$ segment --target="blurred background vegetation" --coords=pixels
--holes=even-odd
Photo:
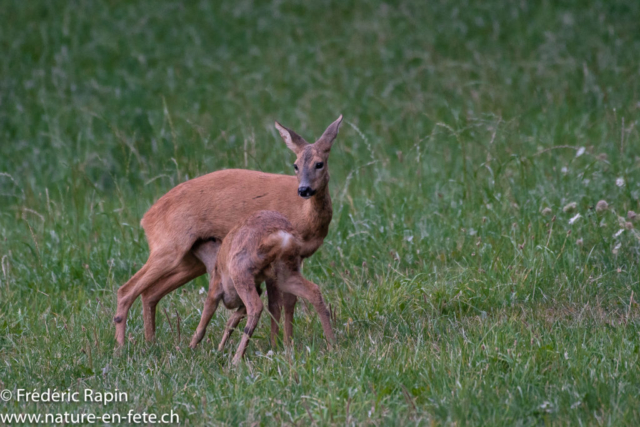
[[[136,391],[137,408],[177,409],[192,423],[257,421],[280,423],[398,423],[531,424],[542,423],[633,424],[638,421],[638,291],[640,235],[629,211],[639,212],[640,2],[634,1],[458,1],[339,2],[5,1],[1,7],[0,120],[0,388],[87,385]],[[318,321],[303,307],[298,310],[296,354],[290,358],[280,349],[269,359],[250,354],[249,366],[234,372],[210,344],[193,354],[184,350],[197,321],[206,276],[174,293],[160,308],[158,344],[144,344],[139,303],[130,316],[131,345],[124,357],[112,354],[112,317],[116,289],[145,262],[148,251],[138,220],[155,200],[179,182],[219,169],[235,167],[290,174],[293,158],[272,127],[275,119],[312,141],[342,112],[346,118],[330,158],[334,218],[325,244],[305,266],[305,273],[321,285],[338,313],[339,350],[326,353]],[[269,350],[264,320],[251,346],[263,355]],[[218,314],[209,332],[215,341],[225,320]],[[595,212],[597,201],[605,199],[609,208]],[[178,318],[182,321],[182,337],[175,337]]]

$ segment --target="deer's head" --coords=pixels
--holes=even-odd
[[[343,118],[341,114],[340,117],[329,126],[318,140],[312,144],[309,143],[293,131],[283,126],[276,122],[275,125],[286,145],[295,153],[297,157],[293,166],[299,184],[298,191],[299,196],[306,198],[310,198],[319,192],[324,191],[329,182],[328,161],[330,150],[337,135]]]

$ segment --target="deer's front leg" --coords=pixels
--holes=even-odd
[[[291,344],[293,330],[293,321],[295,306],[297,301],[297,297],[290,293],[283,293],[282,296],[285,317],[284,324],[284,338],[286,346]]]
[[[299,274],[294,274],[286,280],[281,288],[283,292],[289,292],[309,301],[314,307],[319,316],[326,339],[331,344],[335,343],[335,337],[331,327],[329,311],[324,301],[319,287],[314,283],[307,280]]]
[[[267,279],[266,284],[268,300],[268,307],[271,317],[271,343],[272,347],[276,347],[276,340],[279,330],[279,326],[278,324],[280,320],[282,308],[282,295],[277,288],[275,280]]]

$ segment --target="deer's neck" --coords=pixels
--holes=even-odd
[[[328,228],[332,215],[332,204],[330,194],[329,194],[328,185],[327,188],[309,199],[306,203],[305,213],[310,224],[316,225],[320,228]]]
[[[328,187],[309,199],[305,202],[304,213],[306,222],[309,226],[307,227],[308,233],[302,238],[310,244],[309,250],[312,253],[321,245],[328,232],[329,225],[332,218],[332,204]]]

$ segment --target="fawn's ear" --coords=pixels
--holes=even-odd
[[[344,117],[341,114],[338,119],[333,122],[325,131],[321,137],[314,143],[321,151],[330,151],[334,141],[337,136],[339,129],[341,123]]]
[[[289,149],[291,149],[296,155],[300,153],[308,143],[300,136],[293,131],[283,126],[276,121],[275,124],[276,129],[279,131],[280,135]]]

